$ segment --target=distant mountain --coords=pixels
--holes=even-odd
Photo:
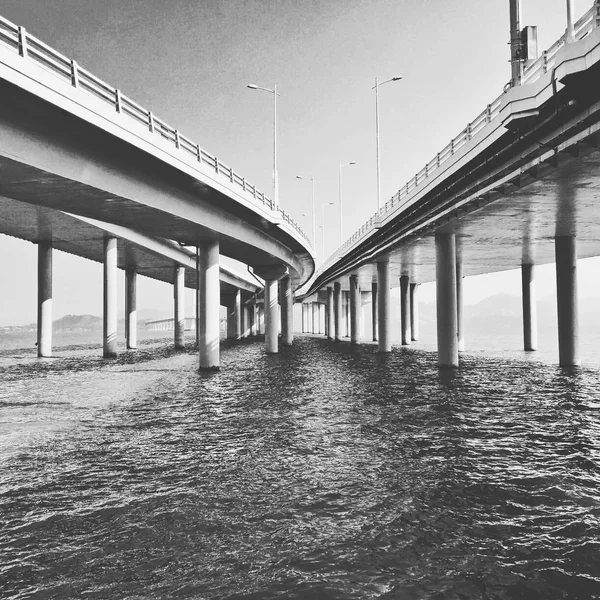
[[[102,318],[90,315],[65,315],[65,316],[53,322],[53,331],[83,331],[98,330],[102,329],[103,322]]]

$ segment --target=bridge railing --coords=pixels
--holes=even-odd
[[[185,158],[186,162],[195,168],[198,164],[206,166],[221,178],[240,188],[257,202],[268,207],[281,218],[307,242],[312,245],[307,235],[294,220],[262,192],[231,168],[174,128],[140,105],[80,66],[76,61],[68,58],[28,33],[24,28],[14,24],[0,16],[0,45],[10,49],[25,59],[33,61],[78,89],[95,97],[106,104],[138,126],[163,139]]]
[[[357,231],[343,243],[341,247],[320,266],[321,270],[333,263],[350,247],[372,230],[382,218],[393,209],[410,204],[419,191],[419,187],[441,168],[444,163],[452,158],[455,153],[468,143],[473,137],[484,129],[495,119],[499,116],[503,97],[507,87],[504,92],[493,101],[453,139],[430,161],[417,173]],[[566,33],[558,40],[534,62],[523,70],[521,84],[532,83],[555,66],[557,53],[567,42],[567,37]],[[574,41],[581,40],[591,33],[593,29],[600,26],[600,0],[595,0],[593,7],[584,14],[574,25]]]

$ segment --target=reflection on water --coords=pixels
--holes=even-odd
[[[409,598],[579,599],[600,597],[600,424],[599,371],[579,368],[573,374],[544,364],[465,356],[458,372],[439,372],[432,352],[395,348],[391,355],[378,355],[373,345],[358,348],[306,336],[276,356],[266,355],[260,342],[244,342],[224,348],[220,373],[198,374],[195,352],[175,353],[162,345],[106,363],[91,355],[3,367],[0,406],[0,511],[0,596],[8,598]]]

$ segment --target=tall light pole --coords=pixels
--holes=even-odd
[[[321,213],[322,233],[321,237],[322,247],[322,253],[321,264],[325,263],[324,262],[325,251],[324,250],[324,234],[325,228],[324,213],[324,209],[328,206],[334,205],[334,202],[328,202],[330,203],[325,203],[321,205]]]
[[[277,88],[276,83],[272,89],[251,84],[248,84],[247,87],[254,90],[261,90],[273,94],[273,204],[275,208],[279,205],[278,192],[277,161],[277,98],[280,94],[277,93]]]
[[[298,179],[310,180],[312,188],[312,242],[316,252],[316,227],[315,204],[314,181],[314,176],[309,177],[298,175],[296,175],[297,180]]]
[[[380,140],[379,125],[379,107],[378,92],[379,86],[384,85],[385,83],[397,81],[402,79],[402,76],[398,76],[379,83],[377,77],[375,79],[375,86],[371,89],[375,89],[376,117],[376,160],[377,182],[377,211],[379,211],[381,207],[380,180],[380,167],[379,144]]]
[[[351,161],[347,163],[340,163],[339,168],[339,210],[340,232],[340,247],[343,242],[343,224],[342,201],[342,168],[347,167],[345,166],[355,165],[357,161]]]

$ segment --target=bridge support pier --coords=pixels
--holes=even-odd
[[[242,338],[242,313],[241,294],[241,290],[237,289],[231,298],[231,305],[227,309],[228,312],[227,317],[227,338],[238,340]]]
[[[391,352],[391,341],[390,322],[391,312],[390,289],[390,268],[389,261],[385,260],[377,263],[377,283],[373,285],[373,314],[374,340],[378,340],[378,352],[385,353]],[[376,318],[375,311],[377,311],[378,318]],[[376,326],[378,331],[374,332]]]
[[[521,268],[522,282],[522,299],[523,321],[523,329],[524,351],[536,351],[538,346],[537,331],[537,313],[535,287],[535,266],[532,264],[522,264]]]
[[[438,366],[443,367],[458,367],[457,308],[456,277],[456,264],[455,233],[435,233],[436,255],[436,284],[437,320]]]
[[[350,291],[343,291],[342,294],[343,299],[344,327],[344,337],[350,337]]]
[[[409,345],[411,342],[410,317],[410,279],[408,275],[402,275],[400,278],[400,300],[401,334],[401,341],[402,345]]]
[[[220,289],[219,266],[219,240],[210,240],[200,243],[198,279],[199,283],[199,369],[205,371],[215,371],[220,369]]]
[[[185,347],[184,338],[185,323],[184,304],[185,276],[185,271],[184,267],[175,267],[174,272],[174,345],[176,349],[181,349]]]
[[[113,237],[105,237],[104,242],[104,264],[103,273],[104,277],[103,296],[103,354],[104,358],[115,358],[117,355],[117,239]]]
[[[361,305],[361,296],[358,281],[358,275],[350,275],[350,307],[351,329],[351,344],[358,344],[360,339],[360,327]]]
[[[411,283],[410,286],[410,319],[411,337],[411,341],[418,341],[419,337],[419,325],[418,302],[418,288],[419,284]]]
[[[50,357],[52,354],[52,242],[43,241],[38,243],[38,281],[37,314],[37,351],[38,357]]]
[[[126,292],[125,297],[125,325],[126,345],[127,349],[137,349],[137,274],[134,269],[128,268],[125,273]]]
[[[327,287],[327,317],[326,321],[327,323],[327,337],[330,341],[335,339],[335,327],[334,304],[334,292],[333,287]]]
[[[278,353],[278,283],[277,279],[265,279],[265,338],[266,352],[271,354]]]
[[[293,296],[291,279],[289,275],[285,275],[281,280],[281,312],[282,334],[282,345],[287,346],[291,346],[293,342],[293,330],[294,326],[293,321],[294,300]]]
[[[311,333],[313,334],[317,334],[318,332],[318,328],[319,310],[318,305],[315,301],[311,303],[312,309],[312,314]]]
[[[559,360],[560,366],[575,366],[580,364],[579,353],[577,291],[577,267],[576,240],[575,236],[556,236],[555,243],[557,290]]]
[[[463,309],[464,311],[463,294],[463,288],[462,259],[461,255],[457,251],[456,262],[456,282],[457,304],[457,346],[459,353],[465,350],[464,328]]]
[[[334,337],[335,341],[341,341],[342,302],[341,284],[335,281],[333,291],[333,317]]]
[[[378,304],[378,282],[372,282],[371,289],[372,311],[372,341],[378,341],[379,337],[378,332],[378,315],[379,311]],[[378,277],[379,280],[379,274]]]

